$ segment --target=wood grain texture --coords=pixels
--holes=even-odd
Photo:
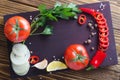
[[[59,0],[59,1],[63,3],[69,3],[71,2],[77,4],[93,3],[97,2],[106,1],[110,1],[110,5],[112,14],[113,25],[114,27],[114,31],[116,46],[118,58],[118,65],[111,66],[95,70],[89,72],[85,71],[70,71],[72,70],[67,71],[52,73],[47,74],[43,75],[34,76],[25,78],[21,78],[15,79],[14,80],[120,80],[120,21],[120,0]],[[47,8],[49,8],[53,7],[54,3],[58,0],[0,0],[0,80],[12,80],[10,77],[9,70],[9,60],[7,46],[6,39],[3,32],[4,25],[3,24],[3,16],[7,14],[19,13],[22,12],[33,11],[37,10],[37,6],[40,4],[46,4],[47,6]]]

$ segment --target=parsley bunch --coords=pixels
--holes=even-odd
[[[45,24],[48,22],[46,21],[58,21],[59,18],[63,19],[68,20],[71,18],[77,19],[77,13],[80,13],[81,12],[77,7],[76,5],[72,3],[68,4],[62,4],[59,2],[57,2],[54,6],[53,8],[49,9],[46,8],[46,5],[43,4],[38,6],[38,8],[40,12],[41,13],[37,15],[36,18],[34,18],[31,24],[32,32],[31,30],[31,35],[37,35],[42,34],[47,35],[51,35],[53,30],[53,26]],[[42,32],[38,33],[33,33],[40,27],[44,27],[44,30]]]

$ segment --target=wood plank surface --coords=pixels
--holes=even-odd
[[[59,1],[63,3],[69,3],[71,2],[77,4],[93,3],[97,2],[106,1],[110,1],[110,5],[112,13],[112,18],[113,22],[114,30],[115,39],[117,52],[118,58],[118,65],[115,65],[99,69],[91,71],[70,71],[72,70],[67,71],[52,73],[47,74],[43,75],[34,76],[25,78],[21,78],[15,79],[14,80],[120,80],[120,0],[59,0]],[[6,39],[3,32],[4,25],[3,20],[3,16],[7,14],[19,13],[22,12],[33,11],[37,10],[37,6],[40,4],[46,4],[47,6],[47,8],[49,8],[53,7],[54,3],[58,0],[0,0],[0,80],[12,80],[10,77],[9,68],[9,60],[7,46]]]

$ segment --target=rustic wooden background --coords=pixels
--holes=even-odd
[[[118,58],[119,62],[118,65],[116,65],[104,68],[91,71],[87,72],[88,71],[70,71],[72,70],[62,72],[58,72],[54,74],[52,73],[49,74],[36,76],[24,78],[14,79],[17,80],[120,80],[120,0],[0,0],[0,80],[11,80],[9,70],[9,64],[8,55],[6,39],[4,36],[3,31],[4,24],[3,23],[3,15],[9,14],[22,12],[33,11],[37,10],[37,6],[40,4],[46,4],[48,8],[54,7],[53,6],[56,1],[59,1],[63,3],[69,3],[71,2],[76,4],[80,4],[91,3],[105,1],[110,1],[110,4],[112,13],[112,17],[114,29],[114,32],[116,44]]]

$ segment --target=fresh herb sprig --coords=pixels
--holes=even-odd
[[[47,10],[46,5],[42,5],[44,4],[38,6],[38,8],[40,12],[40,14],[39,14],[35,17],[31,23],[31,29],[32,27],[31,35],[37,35],[42,34],[47,35],[51,35],[53,30],[53,26],[49,25],[47,25],[47,21],[58,21],[59,18],[63,19],[68,20],[71,18],[77,19],[77,13],[80,13],[81,12],[77,7],[76,5],[72,3],[68,4],[62,4],[59,2],[57,2],[54,6],[54,8],[48,9]],[[40,27],[44,27],[44,28],[43,32],[37,33],[34,32]]]

